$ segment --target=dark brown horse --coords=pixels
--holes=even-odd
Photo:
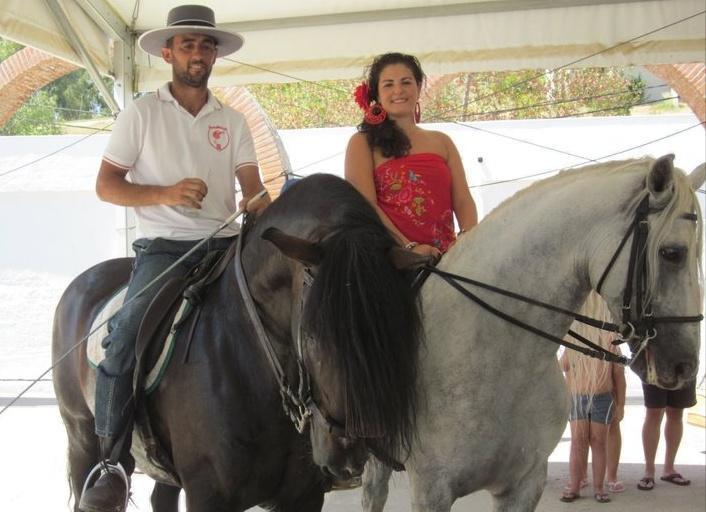
[[[249,289],[282,376],[276,379],[272,361],[260,342],[237,281],[235,264],[230,264],[222,276],[202,297],[200,314],[190,344],[178,337],[172,361],[156,391],[144,399],[156,436],[174,467],[167,477],[144,460],[138,433],[132,449],[139,467],[158,481],[152,500],[154,510],[176,511],[179,488],[184,488],[190,512],[241,511],[259,504],[278,511],[320,511],[332,477],[347,478],[361,473],[368,447],[394,458],[399,447],[408,446],[414,431],[416,366],[419,315],[408,272],[396,270],[405,257],[364,198],[341,179],[320,174],[300,181],[273,203],[244,237],[242,264]],[[99,459],[92,412],[94,379],[83,344],[54,369],[54,385],[69,438],[69,477],[77,503],[86,476]],[[88,333],[96,313],[129,278],[130,258],[101,263],[78,276],[65,292],[56,310],[52,356],[55,361]],[[282,379],[296,395],[302,384],[300,421],[309,420],[309,436],[300,434],[282,409]]]

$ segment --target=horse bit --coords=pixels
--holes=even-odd
[[[623,291],[622,321],[620,325],[595,319],[490,285],[429,266],[424,267],[426,271],[436,274],[465,296],[493,314],[515,325],[558,344],[596,358],[629,366],[632,365],[649,341],[657,336],[656,324],[677,323],[697,323],[703,320],[703,315],[654,317],[650,300],[643,306],[643,299],[645,294],[648,275],[646,252],[649,227],[647,215],[661,211],[649,208],[649,196],[645,196],[636,209],[635,217],[602,274],[596,289],[598,293],[630,236],[634,234],[632,243],[625,287]],[[631,352],[630,358],[615,354],[570,330],[568,334],[591,348],[586,348],[564,340],[519,320],[491,306],[459,283],[461,282],[469,284],[540,307],[569,316],[580,322],[600,329],[618,334],[618,339],[612,342],[614,346],[627,342]],[[694,213],[684,213],[680,218],[696,221],[698,216]],[[634,317],[631,304],[634,295],[635,301]]]

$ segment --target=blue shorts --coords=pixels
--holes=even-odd
[[[572,395],[572,403],[569,420],[571,421],[580,420],[588,420],[595,423],[608,424],[612,421],[613,413],[613,397],[611,393],[595,394],[589,408],[589,395]]]

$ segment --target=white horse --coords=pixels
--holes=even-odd
[[[442,261],[439,268],[574,311],[606,275],[599,289],[615,318],[627,321],[652,339],[642,344],[633,338],[629,345],[639,354],[631,368],[645,381],[666,388],[677,388],[697,374],[699,345],[698,316],[702,309],[698,267],[701,243],[701,216],[693,190],[704,182],[704,166],[688,177],[672,166],[673,155],[660,158],[603,163],[565,172],[524,189],[499,207],[473,230],[462,236]],[[547,460],[563,433],[568,416],[569,398],[556,358],[557,346],[483,310],[433,273],[421,289],[426,339],[420,358],[419,389],[423,397],[417,420],[418,437],[405,464],[409,476],[413,511],[448,512],[456,499],[484,488],[492,494],[496,511],[534,511],[542,494],[547,476]],[[498,309],[561,338],[568,330],[573,318],[466,284],[463,286]],[[646,275],[635,278],[645,283],[640,306],[635,303],[635,282],[630,298],[632,317],[622,313],[633,235],[628,235],[640,203],[649,202],[648,233],[645,252],[647,265]],[[390,470],[379,464],[369,462],[363,479],[365,511],[383,510]],[[633,311],[651,308],[654,321]]]

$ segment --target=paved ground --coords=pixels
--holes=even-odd
[[[39,388],[33,389],[30,397],[0,416],[0,488],[2,499],[0,510],[5,512],[68,511],[68,489],[65,476],[66,437],[53,397],[50,383],[42,383]],[[570,505],[557,500],[568,477],[569,434],[568,429],[550,459],[548,482],[538,510],[544,512],[562,511],[619,510],[628,512],[663,511],[703,512],[706,508],[706,439],[704,428],[686,424],[682,445],[677,458],[677,468],[693,481],[690,487],[680,487],[660,481],[652,492],[638,491],[635,484],[642,475],[641,427],[644,413],[639,388],[634,380],[628,379],[628,403],[622,427],[624,441],[620,471],[620,475],[628,487],[625,493],[614,495],[612,504],[601,505],[586,496]],[[325,512],[347,512],[360,511],[360,489],[327,494]],[[387,510],[391,512],[409,511],[409,502],[407,480],[405,474],[399,474],[394,478]],[[134,503],[130,508],[130,512],[150,510],[148,498],[152,482],[142,474],[134,478]],[[488,493],[481,492],[458,501],[453,508],[453,512],[493,510]],[[0,384],[0,407],[4,405],[17,387]],[[663,457],[663,446],[659,445],[658,462]]]

